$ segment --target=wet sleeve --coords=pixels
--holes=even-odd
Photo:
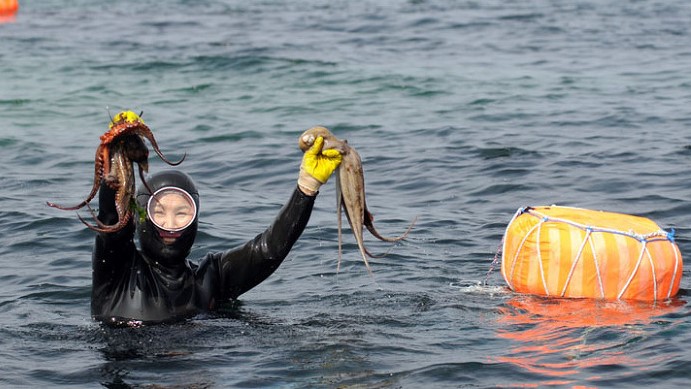
[[[296,188],[290,200],[285,204],[272,224],[262,233],[242,246],[211,257],[216,261],[215,266],[218,270],[218,296],[220,300],[234,299],[251,289],[266,279],[278,268],[302,233],[308,222],[314,203],[315,197],[306,195]]]
[[[113,279],[127,264],[133,258],[135,249],[133,238],[135,229],[134,222],[135,221],[132,220],[122,229],[116,232],[110,233],[99,233],[96,237],[92,258],[93,278],[92,282],[95,290],[102,283],[106,283]],[[110,225],[117,223],[118,217],[115,205],[115,191],[108,187],[102,180],[99,192],[99,207],[98,218],[103,224]]]

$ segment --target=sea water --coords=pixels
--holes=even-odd
[[[386,388],[527,387],[688,387],[691,383],[689,272],[685,269],[679,297],[655,303],[547,299],[511,293],[497,270],[488,273],[510,218],[519,206],[556,204],[635,214],[656,220],[664,229],[675,228],[681,253],[691,256],[691,169],[691,5],[685,1],[517,1],[188,1],[25,0],[14,20],[0,27],[0,386],[89,388],[362,387]],[[123,109],[142,111],[163,152],[172,160],[188,155],[180,168],[194,176],[201,193],[200,231],[191,258],[241,245],[268,226],[294,189],[302,153],[297,147],[298,134],[313,125],[324,125],[358,149],[363,158],[369,207],[382,234],[398,235],[416,215],[418,220],[408,240],[391,246],[365,235],[370,251],[389,254],[371,260],[373,275],[368,275],[348,230],[339,273],[334,180],[321,189],[308,227],[283,264],[269,279],[222,310],[173,325],[111,329],[90,319],[91,251],[95,236],[72,213],[46,207],[45,200],[74,205],[87,195],[93,179],[94,151],[113,114]],[[168,168],[152,153],[150,171]]]

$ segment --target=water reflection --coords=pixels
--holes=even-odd
[[[151,326],[145,326],[134,328],[121,328],[101,327],[103,345],[100,349],[104,362],[100,367],[101,385],[108,388],[125,388],[144,387],[167,388],[206,388],[214,386],[214,377],[203,376],[197,369],[195,377],[183,374],[204,354],[198,343],[204,329],[192,322],[186,322],[178,324]]]
[[[612,374],[630,374],[659,364],[665,359],[674,358],[668,353],[653,354],[632,352],[632,348],[658,326],[650,326],[655,320],[666,321],[664,317],[681,309],[685,302],[679,299],[656,303],[642,302],[608,301],[589,299],[555,299],[521,295],[513,298],[500,308],[501,314],[498,325],[498,336],[511,342],[513,346],[507,349],[506,355],[496,357],[498,362],[512,364],[536,379],[535,385],[567,385],[579,381],[597,381],[607,375],[608,380]]]
[[[268,333],[275,331],[276,321],[273,317],[243,309],[241,301],[223,305],[218,312],[199,315],[189,320],[171,324],[147,325],[136,327],[110,327],[99,324],[97,344],[103,360],[98,369],[100,383],[105,388],[201,388],[224,387],[229,384],[220,377],[225,374],[241,377],[249,375],[247,370],[256,360],[257,350]]]

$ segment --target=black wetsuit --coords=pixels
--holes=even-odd
[[[237,248],[223,252],[207,254],[198,264],[190,262],[186,257],[196,234],[196,219],[191,239],[178,257],[159,257],[154,250],[137,249],[134,242],[135,222],[131,221],[124,229],[114,233],[99,233],[96,239],[92,260],[93,278],[91,308],[93,317],[103,322],[118,325],[134,322],[150,323],[169,322],[189,317],[202,312],[214,310],[219,303],[234,299],[262,282],[278,268],[304,229],[310,217],[315,197],[304,195],[297,187],[291,198],[281,210],[272,225],[252,240]],[[118,220],[114,205],[114,191],[102,183],[99,198],[99,219],[109,225]],[[136,222],[140,241],[151,239],[144,225],[144,218]]]

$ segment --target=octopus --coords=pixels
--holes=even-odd
[[[412,221],[406,231],[398,237],[386,237],[379,233],[374,226],[374,217],[368,209],[366,204],[364,174],[360,155],[347,141],[338,139],[326,127],[316,126],[307,130],[299,137],[298,146],[304,152],[312,146],[317,137],[323,137],[324,143],[322,150],[334,149],[339,151],[342,156],[342,161],[336,172],[337,217],[338,231],[338,270],[342,257],[342,213],[345,213],[347,219],[358,246],[361,255],[370,276],[372,273],[367,257],[379,257],[383,255],[374,255],[365,247],[363,236],[364,226],[377,239],[388,242],[396,242],[406,238],[414,226],[416,219]]]
[[[96,151],[94,177],[91,191],[83,201],[74,206],[64,206],[51,202],[47,202],[48,206],[64,210],[77,210],[86,206],[97,224],[91,225],[78,214],[78,218],[89,228],[99,232],[115,232],[125,227],[131,218],[133,197],[135,193],[134,163],[138,164],[139,176],[144,186],[152,193],[145,180],[144,173],[148,171],[148,150],[143,140],[148,140],[159,157],[168,164],[174,166],[179,165],[185,159],[186,155],[176,162],[171,162],[162,154],[151,130],[143,121],[140,116],[131,111],[124,111],[115,116],[112,120],[108,131],[99,137],[101,142]],[[108,187],[116,191],[115,204],[119,220],[113,225],[107,225],[98,220],[89,204],[96,195],[102,179]]]

